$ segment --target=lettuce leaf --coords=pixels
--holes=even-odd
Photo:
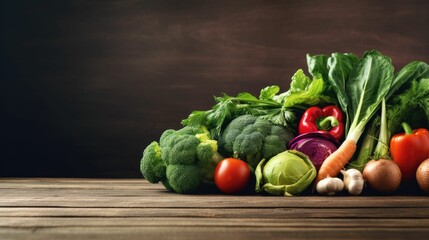
[[[332,97],[325,94],[327,86],[321,75],[317,75],[317,77],[312,80],[307,76],[305,74],[301,68],[293,75],[289,90],[284,94],[283,106],[287,108],[306,108],[310,106],[325,104],[332,104],[336,103],[336,99]]]

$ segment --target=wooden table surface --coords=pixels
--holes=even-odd
[[[336,196],[332,197],[310,196],[289,197],[261,196],[235,196],[215,194],[182,195],[168,192],[160,185],[150,184],[143,179],[0,179],[0,239],[63,239],[243,239],[406,239],[427,239],[429,232],[429,196]]]

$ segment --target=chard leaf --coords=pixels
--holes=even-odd
[[[309,73],[315,78],[319,75],[321,75],[324,80],[328,80],[328,74],[329,72],[327,63],[328,59],[328,55],[316,55],[312,56],[308,53],[306,56],[308,68]]]
[[[354,131],[351,137],[357,141],[362,133],[366,124],[377,110],[382,100],[388,93],[394,77],[394,69],[391,63],[391,59],[383,55],[377,51],[374,50],[369,52],[365,53],[363,59],[359,60],[351,71],[346,86],[346,90],[349,95],[349,108],[348,112],[352,123],[350,127],[350,132]]]
[[[350,123],[350,117],[348,112],[349,99],[346,87],[349,77],[351,71],[359,59],[356,55],[347,53],[333,53],[327,61],[329,71],[327,80],[336,93],[338,102],[346,116],[346,131],[348,130]]]

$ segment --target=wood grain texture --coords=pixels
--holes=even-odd
[[[429,62],[429,33],[427,29],[429,2],[424,0],[362,1],[315,0],[303,1],[155,1],[117,0],[99,1],[36,1],[2,0],[1,57],[2,68],[1,95],[2,157],[0,161],[0,176],[91,177],[140,177],[138,166],[142,151],[147,144],[157,139],[166,128],[180,128],[180,121],[194,109],[209,109],[213,103],[213,95],[230,94],[247,91],[257,94],[262,87],[275,84],[286,90],[292,75],[298,68],[305,68],[305,53],[353,52],[359,55],[370,49],[377,49],[391,57],[397,69],[414,59]]]
[[[384,238],[395,239],[426,239],[429,232],[429,213],[428,196],[352,197],[322,197],[318,196],[306,197],[235,196],[218,194],[183,195],[166,192],[161,185],[150,184],[144,180],[100,179],[0,179],[0,239],[127,239],[267,239],[348,239],[380,239]]]

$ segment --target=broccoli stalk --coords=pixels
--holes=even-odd
[[[223,158],[218,152],[218,145],[216,140],[211,139],[209,131],[205,128],[198,128],[186,127],[179,130],[168,129],[161,135],[159,143],[153,142],[147,146],[143,153],[140,165],[140,169],[143,175],[149,182],[154,183],[162,182],[167,189],[178,193],[192,193],[199,189],[202,182],[209,181],[213,181],[213,176],[216,165]]]
[[[262,118],[258,118],[250,115],[242,115],[231,121],[224,130],[219,140],[219,145],[225,155],[229,155],[246,161],[251,167],[255,168],[262,159],[269,159],[277,154],[286,150],[287,143],[293,138],[293,134],[284,127],[273,123],[270,121]]]

